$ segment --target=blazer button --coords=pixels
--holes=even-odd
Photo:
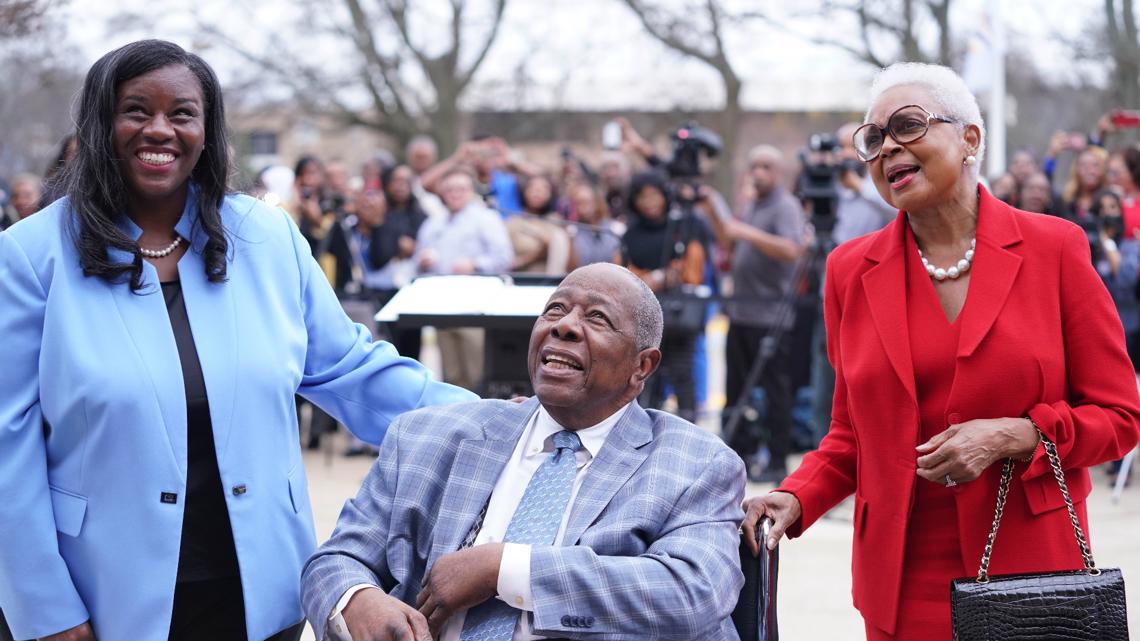
[[[562,626],[567,627],[571,627],[571,617],[567,615],[565,615],[561,618],[561,622]]]
[[[958,424],[962,422],[962,418],[961,414],[956,412],[951,412],[947,417],[948,425]]]
[[[245,484],[239,484],[232,487],[232,492],[234,496],[242,496],[247,492],[247,488]]]
[[[595,621],[595,618],[591,616],[587,616],[585,620],[585,627],[590,628],[588,627],[592,627]]]

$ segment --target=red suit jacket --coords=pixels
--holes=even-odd
[[[1123,329],[1108,293],[1091,265],[1088,240],[1081,228],[1059,218],[1017,211],[980,189],[976,252],[964,310],[955,373],[945,418],[947,426],[975,419],[1030,416],[1059,451],[1072,496],[1087,534],[1086,498],[1091,490],[1088,467],[1124,456],[1140,439],[1140,403],[1135,376],[1124,346]],[[837,373],[830,431],[779,489],[795,494],[803,507],[803,519],[788,531],[793,537],[854,491],[853,602],[867,621],[893,634],[898,613],[907,524],[914,495],[919,424],[909,333],[923,328],[908,328],[904,280],[906,215],[901,211],[895,221],[879,231],[841,245],[828,258],[825,288],[825,316],[829,358]],[[1018,463],[992,557],[991,573],[1000,574],[1081,568],[1082,562],[1062,497],[1043,449],[1039,447],[1030,464]],[[976,572],[993,516],[1002,464],[991,465],[977,480],[954,487],[961,557],[966,568]]]

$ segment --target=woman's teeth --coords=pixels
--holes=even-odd
[[[140,160],[147,164],[154,165],[163,165],[173,162],[174,158],[174,154],[164,153],[141,152],[136,155]]]

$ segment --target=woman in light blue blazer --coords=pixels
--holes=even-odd
[[[316,544],[293,401],[296,392],[330,412],[364,440],[379,443],[392,417],[417,407],[472,399],[468,392],[432,381],[425,369],[348,320],[290,217],[250,197],[225,193],[230,164],[221,92],[212,70],[199,58],[168,42],[142,40],[108,53],[88,73],[78,109],[78,154],[67,172],[67,197],[0,234],[0,322],[4,359],[0,374],[0,605],[16,638],[140,641],[290,638],[300,633],[299,572]]]

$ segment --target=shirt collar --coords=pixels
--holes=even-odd
[[[631,404],[627,404],[600,422],[590,427],[575,431],[583,446],[592,459],[597,456],[608,435]],[[551,417],[544,407],[540,404],[536,417],[536,422],[532,442],[542,442],[544,451],[553,451],[552,435],[565,429]]]

